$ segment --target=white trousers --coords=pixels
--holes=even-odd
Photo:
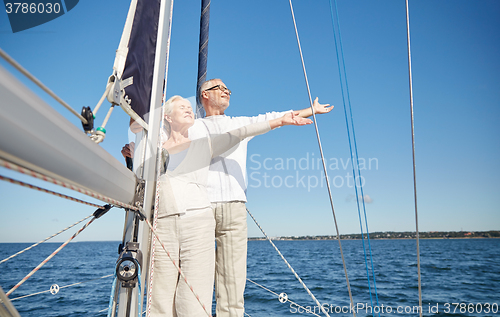
[[[214,278],[215,248],[214,238],[215,224],[212,208],[208,208],[204,211],[191,216],[183,216],[173,215],[158,219],[157,231],[166,248],[177,263],[198,296],[207,309],[211,314]],[[187,317],[206,317],[207,315],[193,293],[184,281],[160,244],[156,240],[153,280],[151,311],[150,316]]]
[[[244,313],[244,291],[246,283],[247,237],[247,226],[246,207],[244,202],[229,202],[227,203],[213,203],[214,212],[216,223],[215,237],[217,242],[216,255],[216,273],[215,278],[216,300],[216,317],[241,317]]]

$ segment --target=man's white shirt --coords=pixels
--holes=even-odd
[[[245,139],[225,153],[213,159],[209,170],[207,186],[208,194],[211,202],[222,202],[241,201],[246,202],[247,176],[246,169],[247,149],[248,141],[254,137],[250,137]],[[204,118],[196,119],[194,124],[189,130],[189,138],[192,140],[213,135],[221,134],[253,123],[267,121],[281,117],[290,111],[283,112],[272,112],[252,117],[232,117],[224,115],[211,116]]]

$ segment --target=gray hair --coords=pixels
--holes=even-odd
[[[213,78],[208,80],[207,80],[202,83],[199,88],[199,91],[197,93],[199,103],[201,104],[202,96],[201,96],[203,91],[207,89],[211,83],[212,82],[215,80],[222,80],[218,78]]]

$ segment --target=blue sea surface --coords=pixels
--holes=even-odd
[[[433,240],[420,240],[423,310],[423,316],[500,316],[500,239],[437,239]],[[22,316],[106,316],[112,281],[112,277],[100,278],[113,273],[117,256],[118,242],[79,242],[69,244],[14,292],[9,297]],[[416,240],[371,240],[377,295],[372,278],[369,288],[363,249],[361,240],[343,240],[342,244],[356,315],[365,316],[418,316],[415,306],[419,306],[416,247]],[[314,316],[311,312],[324,317],[315,303],[268,241],[248,241],[248,278],[263,287],[247,282],[245,301],[246,313],[250,316]],[[331,316],[352,316],[345,274],[340,254],[338,240],[308,240],[304,241],[275,241],[276,245],[310,290]],[[55,243],[45,243],[0,265],[0,286],[7,292],[60,245]],[[4,243],[0,245],[1,260],[30,245],[21,243]],[[48,292],[24,298],[14,299],[22,296],[49,290],[52,284],[57,284],[62,288],[55,296]],[[296,303],[280,303],[277,294],[286,293],[288,299]],[[367,270],[372,275],[370,259]],[[67,288],[63,286],[84,282]]]

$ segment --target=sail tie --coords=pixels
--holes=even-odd
[[[376,301],[377,307],[379,304],[376,283],[374,266],[367,219],[365,203],[365,197],[363,190],[361,172],[358,163],[359,159],[353,119],[352,110],[348,85],[347,74],[343,49],[339,18],[337,4],[336,0],[334,0],[335,4],[336,20],[336,27],[334,22],[335,20],[333,11],[332,1],[330,0],[330,11],[334,38],[339,75],[343,104],[350,154],[355,188],[355,192],[361,235],[364,257],[366,271],[371,305],[373,306],[370,275],[368,267],[368,263],[364,236],[362,218],[360,204],[361,200],[365,223],[371,268]],[[346,103],[346,95],[349,111],[350,121],[349,123]],[[336,29],[340,37],[337,42]],[[339,55],[339,46],[341,54],[341,61]],[[341,69],[343,69],[343,80],[342,79],[342,73]],[[345,82],[345,95],[344,92],[344,80]],[[352,131],[352,143],[351,140],[351,129]],[[360,195],[357,194],[359,190]]]
[[[334,207],[329,180],[322,147],[317,123],[314,110],[310,89],[303,56],[301,48],[299,36],[291,0],[289,0],[289,3],[294,26],[299,51],[306,85],[313,118],[319,148],[322,161],[323,169],[325,176],[330,202],[332,212],[334,220],[335,227],[337,234],[337,239],[339,243],[339,248],[343,264],[344,271],[350,300],[352,306],[354,307],[354,303],[350,286],[345,260],[342,248],[340,235],[336,218]],[[353,310],[353,317],[357,316]]]

